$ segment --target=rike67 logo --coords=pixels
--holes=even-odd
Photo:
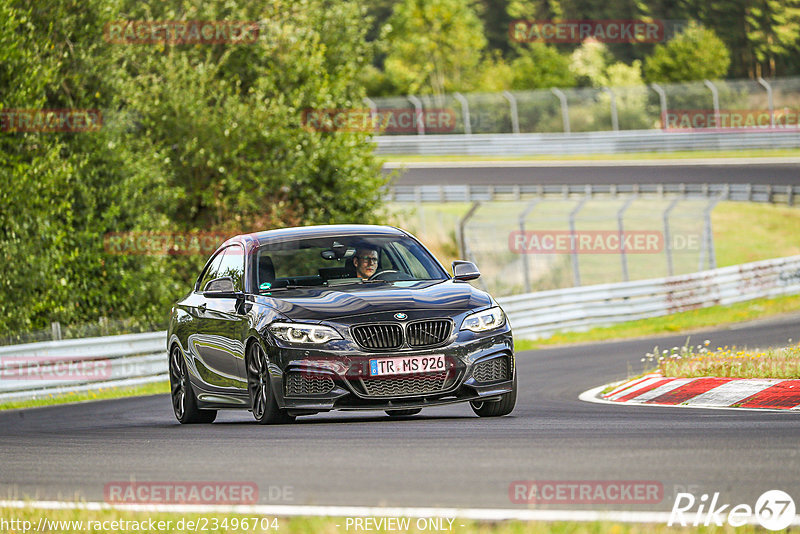
[[[722,526],[726,520],[730,526],[737,527],[754,522],[769,530],[781,530],[786,528],[794,522],[796,509],[795,504],[791,496],[780,490],[770,490],[765,492],[757,499],[754,508],[747,504],[741,504],[735,505],[720,503],[718,491],[711,496],[704,494],[698,499],[692,493],[677,493],[667,525],[694,526]]]

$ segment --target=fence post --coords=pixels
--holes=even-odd
[[[422,190],[420,186],[414,186],[414,199],[416,206],[418,217],[420,224],[421,232],[423,235],[426,234],[426,224],[423,204],[422,203]]]
[[[770,123],[771,129],[775,127],[774,111],[774,107],[773,94],[771,86],[765,79],[759,76],[757,80],[766,90],[768,99],[768,105],[770,117]]]
[[[520,231],[524,237],[526,229],[525,221],[527,217],[537,204],[541,202],[541,199],[535,199],[523,210],[518,219]],[[533,292],[532,291],[529,272],[528,257],[527,253],[521,252],[521,258],[523,267],[525,291],[527,293]]]
[[[619,129],[618,113],[617,108],[615,94],[611,88],[607,87],[603,87],[602,90],[607,93],[610,97],[610,106],[612,125],[612,129],[617,132]]]
[[[515,98],[511,92],[507,91],[503,91],[503,96],[509,101],[512,127],[512,132],[516,134],[520,134],[519,125],[517,103]]]
[[[627,258],[625,250],[624,233],[624,213],[630,206],[633,201],[637,198],[635,194],[629,198],[618,211],[617,216],[618,228],[620,243],[621,263],[622,265],[623,281],[629,281],[629,276],[627,262]]]
[[[720,128],[720,117],[719,100],[718,91],[716,87],[712,82],[708,80],[704,80],[704,85],[711,90],[713,103],[716,128]]]
[[[559,99],[561,107],[562,117],[562,121],[564,133],[570,133],[570,122],[569,118],[568,105],[565,93],[557,88],[551,88],[551,92]]]
[[[672,253],[672,244],[669,226],[669,216],[671,212],[680,200],[680,198],[675,198],[669,205],[663,214],[664,240],[664,246],[667,260],[668,276],[673,276],[674,272]]]
[[[650,86],[659,96],[660,105],[661,111],[661,115],[662,129],[667,129],[667,104],[666,93],[660,85],[656,83],[651,83]]]
[[[52,340],[60,340],[62,339],[62,335],[60,322],[56,321],[52,322],[51,323]]]
[[[573,283],[575,287],[581,286],[579,267],[579,263],[577,255],[575,235],[576,231],[575,224],[575,217],[590,197],[589,195],[585,195],[580,201],[574,209],[570,212],[569,217],[570,237],[573,274]]]
[[[415,109],[415,117],[417,128],[417,135],[425,135],[424,118],[423,116],[422,103],[416,96],[412,95],[407,95],[407,99],[414,105]]]
[[[467,135],[471,135],[472,131],[471,128],[470,113],[468,101],[466,99],[460,92],[455,92],[453,97],[460,102],[462,109],[462,119],[464,126],[464,133]]]
[[[369,107],[370,111],[370,116],[373,123],[374,128],[373,129],[374,133],[380,134],[380,125],[377,119],[377,106],[373,100],[367,97],[363,97],[363,102]]]
[[[713,232],[711,217],[711,212],[720,200],[719,196],[710,202],[705,211],[705,229],[707,241],[708,257],[708,269],[717,269]]]
[[[457,228],[458,234],[459,256],[463,259],[467,260],[468,250],[466,244],[465,228],[468,221],[470,219],[481,204],[481,201],[476,201],[461,220],[460,220]]]

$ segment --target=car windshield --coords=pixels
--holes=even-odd
[[[258,249],[256,257],[257,287],[262,291],[298,286],[327,286],[373,282],[391,282],[447,279],[448,275],[428,252],[414,240],[405,236],[389,237],[349,236],[345,237],[317,238],[285,241],[263,245]]]

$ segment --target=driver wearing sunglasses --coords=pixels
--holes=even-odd
[[[357,250],[356,255],[353,259],[357,276],[362,279],[368,279],[376,273],[378,266],[379,257],[377,249],[367,248],[361,248]]]

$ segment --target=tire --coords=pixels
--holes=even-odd
[[[249,347],[246,361],[248,389],[251,405],[251,410],[258,425],[289,423],[294,421],[294,417],[288,415],[286,411],[279,408],[271,384],[268,366],[268,359],[260,344],[256,342]]]
[[[391,417],[403,417],[412,416],[417,414],[421,412],[421,407],[416,409],[409,409],[391,410],[387,410],[386,413]]]
[[[213,423],[217,415],[217,410],[202,410],[198,408],[197,399],[191,385],[185,360],[179,347],[175,345],[170,352],[169,365],[170,386],[173,411],[178,421],[182,424]]]
[[[470,401],[470,405],[474,413],[480,417],[495,417],[507,415],[512,412],[516,404],[517,388],[517,378],[515,374],[513,381],[512,391],[501,396],[500,400],[495,402],[475,401]]]

